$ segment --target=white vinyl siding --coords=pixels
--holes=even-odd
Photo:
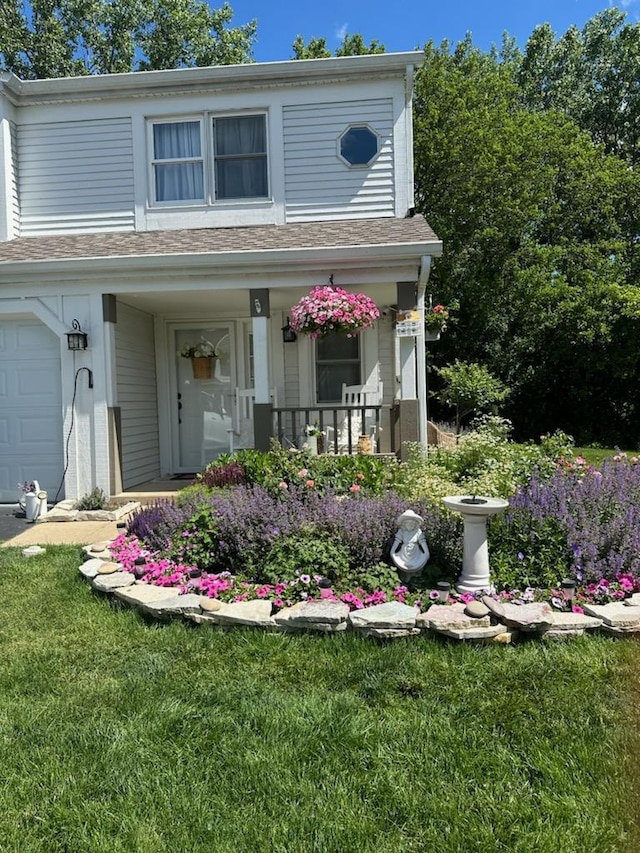
[[[158,416],[153,318],[149,315],[118,302],[117,311],[117,323],[115,327],[116,357],[117,404],[120,408],[121,428],[121,451],[123,487],[128,488],[158,477],[160,473]]]
[[[79,121],[26,124],[18,126],[18,154],[22,236],[45,234],[78,233],[134,230],[133,143],[130,117]]]
[[[393,101],[385,98],[362,101],[285,106],[283,110],[286,218],[288,222],[387,216],[394,216],[393,119]],[[350,126],[367,124],[379,136],[379,153],[367,168],[353,169],[341,159],[338,152],[338,140]]]
[[[17,136],[17,130],[14,122],[10,122],[11,155],[13,167],[12,170],[11,196],[11,204],[12,218],[14,234],[16,237],[20,236],[20,210],[18,180],[18,159]]]

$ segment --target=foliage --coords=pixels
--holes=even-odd
[[[295,305],[291,309],[290,324],[292,329],[297,332],[309,334],[311,339],[317,339],[334,332],[351,336],[359,331],[371,328],[380,315],[380,313],[373,300],[364,293],[352,294],[337,286],[328,285],[315,287]]]
[[[218,462],[208,465],[203,472],[198,474],[196,479],[200,486],[210,488],[224,488],[248,483],[245,469],[242,463],[238,461],[229,459],[225,455],[225,461]]]
[[[536,475],[511,498],[508,512],[491,522],[489,534],[492,563],[499,580],[517,585],[544,586],[553,578],[567,575],[582,583],[597,583],[604,579],[610,583],[625,574],[635,576],[640,573],[640,460],[621,455],[605,462],[599,471],[577,460],[559,467],[554,476],[544,481]]]
[[[443,332],[446,330],[448,322],[450,318],[450,312],[448,308],[441,304],[436,304],[435,306],[428,308],[425,312],[424,320],[426,329],[430,331]]]
[[[256,21],[237,27],[229,27],[234,12],[227,2],[215,10],[202,0],[30,0],[4,0],[0,12],[0,68],[14,73],[23,79],[51,78],[77,75],[119,73],[137,70],[153,70],[186,67],[234,64],[250,61],[257,28]]]
[[[197,477],[205,485],[225,485],[221,480],[230,475],[229,485],[233,485],[234,475],[218,474],[218,469],[238,471],[238,481],[251,485],[257,485],[280,496],[290,488],[302,485],[307,489],[323,493],[328,490],[338,495],[355,494],[381,494],[384,489],[393,485],[398,466],[395,459],[364,454],[352,455],[313,455],[306,451],[286,450],[274,440],[268,453],[252,449],[243,449],[231,454],[222,454]],[[238,468],[231,466],[239,466],[244,473],[242,480]]]
[[[76,510],[88,511],[97,510],[102,510],[107,502],[107,497],[102,489],[96,486],[91,492],[83,496],[74,503],[73,508]]]
[[[328,532],[317,529],[314,525],[309,525],[285,536],[279,537],[272,545],[269,551],[253,570],[252,577],[255,581],[275,584],[279,582],[300,579],[309,584],[314,576],[322,576],[334,580],[343,572],[344,568],[349,562],[349,549]]]
[[[149,550],[161,552],[170,547],[175,530],[181,526],[185,519],[185,513],[182,508],[177,506],[171,500],[159,500],[153,504],[143,507],[134,514],[127,525],[127,532],[130,536],[134,536],[143,542]]]
[[[427,453],[421,445],[409,445],[408,459],[400,469],[396,484],[397,491],[411,500],[422,496],[436,502],[446,495],[472,493],[495,497],[510,498],[518,487],[526,485],[535,473],[544,480],[556,472],[558,459],[569,460],[572,456],[570,438],[563,433],[546,436],[539,445],[514,443],[509,437],[511,426],[509,421],[493,416],[486,416],[475,420],[473,431],[461,437],[456,447],[451,449],[430,448]]]
[[[435,369],[445,383],[442,389],[437,393],[437,397],[444,403],[455,408],[456,434],[460,433],[463,418],[472,412],[479,411],[492,411],[497,404],[503,401],[508,395],[508,389],[482,364],[464,362],[456,359],[452,365]]]
[[[629,200],[638,197],[640,178],[628,152],[637,147],[637,135],[627,121],[637,109],[638,49],[638,25],[622,25],[622,13],[609,10],[587,24],[582,35],[572,31],[554,47],[552,34],[540,28],[523,55],[506,39],[501,52],[482,53],[468,39],[455,46],[426,44],[424,65],[417,77],[414,115],[417,206],[444,242],[444,255],[433,268],[432,283],[444,304],[457,297],[461,303],[456,325],[430,358],[436,368],[458,360],[483,364],[511,390],[504,412],[513,420],[518,438],[534,439],[558,426],[584,443],[596,441],[635,447],[640,441],[637,401],[640,397],[640,369],[635,354],[640,316],[636,283],[640,266],[638,209]],[[431,388],[438,393],[443,382],[436,372]]]
[[[385,53],[385,46],[374,39],[368,46],[361,34],[345,34],[341,43],[335,52],[335,56],[349,56],[371,54]],[[301,60],[306,59],[329,58],[331,53],[327,46],[325,38],[312,37],[306,45],[302,35],[298,35],[293,44],[293,59]]]
[[[217,358],[220,354],[219,350],[209,341],[203,339],[195,344],[189,343],[185,343],[181,348],[179,352],[179,356],[186,358]]]

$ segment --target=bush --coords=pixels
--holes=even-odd
[[[303,576],[322,576],[334,580],[346,572],[350,557],[348,549],[344,544],[337,542],[331,534],[314,526],[307,526],[298,531],[278,538],[273,544],[265,559],[256,567],[251,577],[257,582],[275,584],[284,581],[290,581]]]
[[[107,502],[107,497],[101,488],[96,487],[89,493],[78,500],[73,507],[76,510],[87,511],[102,510]]]
[[[604,579],[613,582],[622,572],[637,575],[640,571],[640,464],[628,462],[625,457],[617,457],[604,463],[600,471],[578,463],[559,469],[548,481],[536,476],[511,499],[509,510],[490,524],[489,540],[493,566],[515,585],[547,585],[548,580],[555,582],[565,573],[580,582],[591,583]]]

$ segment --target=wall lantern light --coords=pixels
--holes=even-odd
[[[68,349],[71,351],[75,351],[86,350],[88,345],[87,334],[82,331],[79,323],[75,318],[72,322],[72,327],[73,331],[66,333],[68,340]]]
[[[292,329],[289,322],[289,318],[287,317],[286,325],[282,327],[282,338],[284,343],[289,343],[297,341],[297,336],[296,332]]]

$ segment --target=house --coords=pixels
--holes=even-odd
[[[251,423],[257,447],[266,447],[274,427],[273,407],[314,417],[339,403],[341,383],[374,383],[383,390],[383,415],[390,422],[381,434],[382,449],[397,450],[403,440],[422,440],[426,421],[423,331],[400,335],[396,311],[421,308],[432,258],[441,254],[441,243],[423,218],[414,214],[412,190],[412,86],[421,53],[404,53],[30,81],[0,73],[0,501],[14,502],[17,482],[36,478],[52,498],[83,496],[96,486],[109,495],[155,478],[199,470],[240,435],[236,406],[241,389],[255,388]],[[383,311],[375,326],[354,338],[285,341],[290,308],[314,286],[331,281],[348,291],[367,293]],[[220,351],[210,380],[195,379],[189,359],[178,356],[182,346],[209,341]]]

